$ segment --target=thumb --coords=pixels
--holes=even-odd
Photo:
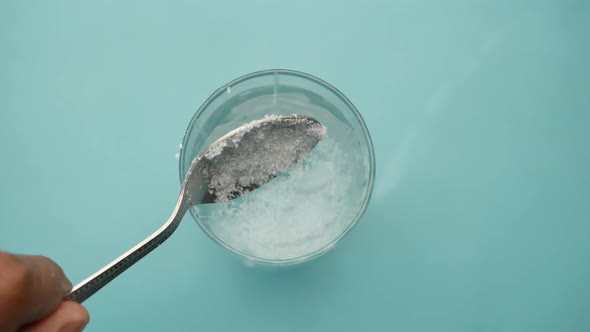
[[[22,329],[20,332],[81,332],[89,322],[89,315],[86,309],[79,303],[71,301],[63,301],[53,313],[41,320]]]

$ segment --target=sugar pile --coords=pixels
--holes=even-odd
[[[234,200],[198,206],[194,208],[201,223],[220,240],[233,249],[246,255],[269,260],[288,260],[314,253],[333,242],[351,223],[358,209],[358,188],[353,188],[353,179],[350,164],[353,157],[343,151],[338,142],[330,138],[328,132],[328,137],[317,144],[304,160],[256,190]]]
[[[222,202],[238,197],[255,189],[281,174],[294,164],[304,159],[319,141],[323,139],[326,134],[326,128],[314,119],[302,116],[285,116],[269,115],[260,120],[251,122],[227,134],[215,143],[204,152],[204,160],[201,160],[202,168],[201,172],[208,180],[208,189],[211,202]]]

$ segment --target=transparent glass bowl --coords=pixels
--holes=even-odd
[[[195,207],[190,210],[192,216],[209,237],[222,246],[250,263],[268,265],[291,265],[308,261],[329,251],[350,231],[363,214],[369,202],[374,184],[375,164],[373,147],[369,133],[361,116],[349,100],[333,86],[311,75],[289,70],[265,70],[243,76],[223,86],[213,93],[198,110],[191,120],[184,137],[180,155],[179,170],[181,184],[193,160],[212,143],[226,133],[244,124],[271,114],[299,114],[313,117],[327,127],[327,139],[319,143],[314,150],[324,150],[324,159],[328,166],[328,172],[318,175],[318,181],[309,188],[309,198],[293,204],[311,213],[328,213],[326,206],[313,206],[323,199],[313,196],[324,190],[331,196],[338,196],[330,202],[330,225],[316,231],[313,242],[305,242],[298,248],[294,242],[289,254],[281,255],[281,248],[272,249],[269,253],[244,249],[229,237],[216,230],[214,218],[207,216],[202,207]],[[329,159],[336,155],[337,163]],[[254,195],[264,187],[247,195]],[[280,220],[280,213],[291,213],[278,211]],[[288,214],[292,218],[297,214]],[[253,236],[253,242],[258,238]]]

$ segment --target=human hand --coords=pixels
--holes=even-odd
[[[72,286],[61,268],[49,258],[41,256],[15,255],[0,251],[0,332],[13,332],[17,331],[24,332],[78,332],[83,330],[89,320],[89,314],[81,304],[71,301],[64,301],[64,297],[70,290]]]

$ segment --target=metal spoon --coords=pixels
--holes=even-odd
[[[325,127],[313,118],[299,115],[268,116],[237,128],[217,140],[194,160],[184,180],[177,203],[169,219],[154,233],[122,255],[74,287],[65,298],[81,303],[103,287],[166,240],[175,231],[186,212],[194,205],[213,203],[237,198],[259,187],[284,172],[291,166],[304,158],[325,135]]]

